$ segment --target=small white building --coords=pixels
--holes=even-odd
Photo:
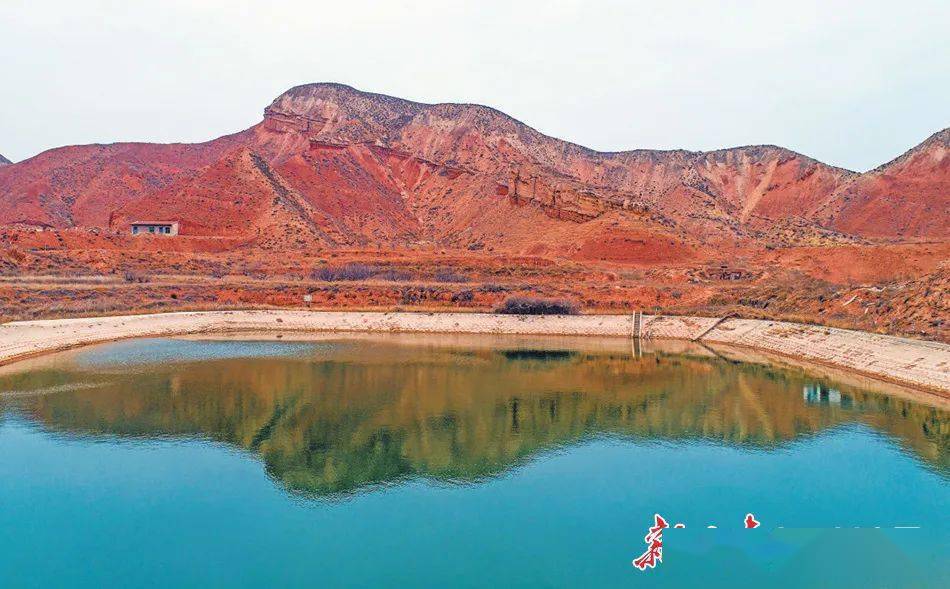
[[[136,221],[131,223],[131,231],[132,235],[153,234],[171,236],[179,235],[179,222],[175,221]]]

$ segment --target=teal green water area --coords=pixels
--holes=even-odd
[[[633,351],[626,342],[484,338],[433,339],[383,336],[290,342],[153,339],[113,343],[5,368],[0,373],[0,587],[732,587],[948,587],[950,577],[950,411],[870,383],[832,381],[804,370],[743,361],[720,350]],[[642,573],[632,566],[655,512],[686,528],[665,531],[663,563]],[[753,531],[741,528],[748,511],[763,524]]]

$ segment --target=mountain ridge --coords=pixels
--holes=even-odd
[[[0,170],[0,223],[56,227],[98,227],[121,230],[113,221],[128,218],[131,210],[155,219],[174,213],[187,218],[187,201],[198,207],[206,190],[192,182],[208,167],[242,149],[258,156],[307,206],[295,207],[302,226],[320,226],[318,233],[339,233],[333,240],[317,239],[315,244],[420,241],[467,247],[494,241],[504,250],[570,252],[566,248],[506,233],[501,219],[518,207],[530,205],[539,224],[542,217],[576,225],[608,218],[629,231],[673,235],[679,242],[761,241],[771,228],[786,227],[786,238],[798,243],[831,238],[839,231],[860,238],[946,238],[950,184],[947,155],[950,129],[940,131],[892,161],[864,174],[833,166],[786,148],[765,144],[704,151],[639,149],[604,153],[545,134],[492,107],[465,103],[424,103],[363,91],[338,83],[299,84],[278,96],[264,110],[263,120],[245,130],[200,143],[120,143],[57,147]],[[217,178],[221,206],[235,209],[220,217],[230,219],[240,206],[230,205],[250,168],[224,166],[234,177]],[[588,239],[608,239],[604,228]],[[184,207],[166,199],[172,190]],[[471,240],[451,236],[459,231],[469,232]]]
[[[662,149],[642,147],[618,150],[598,150],[573,141],[545,133],[517,118],[491,106],[478,103],[465,103],[443,102],[429,103],[396,97],[384,94],[360,90],[349,85],[336,82],[315,82],[292,87],[279,96],[265,109],[265,113],[285,95],[298,94],[307,89],[335,89],[360,96],[379,98],[385,101],[403,103],[423,108],[431,107],[468,108],[483,110],[528,128],[542,136],[565,144],[596,156],[620,156],[646,153],[665,154],[680,154],[701,157],[708,154],[741,150],[772,149],[810,160],[842,171],[856,174],[861,173],[841,166],[829,164],[800,152],[775,144],[747,144],[718,148],[710,150],[692,150],[684,148]]]

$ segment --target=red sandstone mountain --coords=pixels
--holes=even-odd
[[[915,236],[946,238],[950,233],[950,128],[933,135],[925,141],[896,159],[858,177],[835,193],[833,198],[818,211],[818,218],[840,230],[863,235],[900,237]]]
[[[547,136],[492,108],[462,104],[422,104],[360,91],[339,84],[311,84],[287,90],[266,109],[263,121],[245,131],[196,145],[120,144],[64,147],[0,169],[0,224],[106,227],[122,231],[136,218],[181,220],[183,235],[231,236],[269,247],[431,246],[560,255],[588,259],[660,261],[693,257],[702,241],[753,243],[778,239],[799,243],[848,239],[840,233],[877,237],[944,238],[950,236],[947,205],[950,185],[946,129],[889,164],[863,175],[837,168],[776,146],[751,146],[707,152],[638,150],[605,154]]]
[[[105,227],[112,212],[136,197],[167,187],[179,178],[192,176],[202,167],[210,164],[238,145],[225,137],[208,143],[192,145],[176,144],[169,145],[130,143],[72,146],[49,150],[27,160],[4,167],[0,173],[0,224],[18,223],[61,228],[74,226]]]

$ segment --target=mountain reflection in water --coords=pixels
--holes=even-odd
[[[728,361],[718,357],[655,353],[637,357],[618,351],[401,345],[383,339],[295,347],[292,354],[194,359],[183,353],[179,361],[135,365],[66,363],[0,376],[0,391],[19,392],[0,396],[0,411],[13,406],[49,429],[71,435],[128,437],[199,436],[234,445],[259,455],[271,477],[293,492],[316,497],[341,495],[418,476],[461,484],[497,475],[538,453],[600,434],[660,441],[712,440],[752,448],[768,449],[846,422],[861,422],[894,439],[944,477],[950,470],[950,415],[947,411],[808,377],[803,371]],[[168,340],[144,340],[136,345],[169,347]],[[199,342],[172,340],[184,350]]]

